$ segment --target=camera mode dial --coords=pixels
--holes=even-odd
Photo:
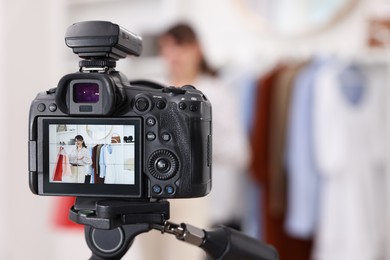
[[[148,161],[148,168],[151,175],[157,179],[162,180],[166,180],[172,177],[177,173],[178,167],[178,160],[176,156],[171,152],[167,150],[156,150],[158,151],[153,152]]]

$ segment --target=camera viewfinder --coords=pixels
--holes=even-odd
[[[97,103],[99,100],[99,86],[97,83],[93,83],[87,82],[89,83],[77,83],[73,85],[73,101],[76,103]]]

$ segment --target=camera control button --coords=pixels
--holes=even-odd
[[[38,104],[38,107],[37,108],[39,112],[41,112],[45,111],[46,107],[46,105],[42,103]]]
[[[187,106],[185,102],[180,102],[178,106],[180,110],[182,110],[186,109]]]
[[[198,110],[198,106],[194,104],[191,104],[189,108],[192,112],[196,112]]]
[[[179,168],[179,162],[176,156],[171,152],[167,150],[158,150],[154,152],[153,152],[149,158],[148,160],[148,164],[147,166],[150,173],[154,178],[161,180],[166,180],[172,178],[177,172]]]
[[[152,188],[153,193],[158,194],[160,194],[162,192],[162,188],[158,185],[154,185]]]
[[[170,167],[170,163],[167,159],[163,158],[157,160],[156,165],[157,170],[161,172],[165,172],[169,171]]]
[[[147,110],[149,107],[149,102],[146,98],[142,97],[141,97],[137,99],[135,103],[135,107],[140,111],[142,112]]]
[[[146,120],[146,124],[149,126],[154,126],[156,124],[156,120],[152,117],[148,117]]]
[[[171,135],[167,133],[163,133],[161,136],[162,140],[167,142],[168,141],[172,140],[171,139]]]
[[[160,100],[156,103],[156,107],[159,109],[164,109],[166,106],[166,102],[162,100]]]
[[[146,134],[146,138],[148,141],[152,141],[156,139],[156,137],[155,133],[151,132],[149,132]]]
[[[174,189],[171,185],[167,185],[165,188],[165,192],[168,194],[172,195],[173,194],[175,190]]]
[[[48,109],[52,112],[55,112],[57,109],[57,105],[54,103],[52,103],[50,104]]]

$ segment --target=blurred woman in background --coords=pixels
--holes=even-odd
[[[161,34],[158,40],[159,54],[166,64],[167,72],[165,79],[160,80],[163,85],[180,87],[186,85],[192,85],[204,93],[212,105],[212,129],[213,133],[212,164],[212,190],[210,194],[203,198],[179,200],[170,200],[170,216],[172,221],[178,223],[185,222],[201,228],[208,228],[218,224],[222,224],[239,229],[244,205],[243,185],[245,182],[247,166],[249,162],[249,148],[236,102],[222,80],[218,78],[217,71],[211,68],[205,58],[200,44],[194,30],[188,24],[177,24]],[[179,259],[194,260],[204,259],[203,250],[185,243],[181,243],[175,239],[160,236],[152,238],[152,233],[138,239],[142,245],[141,251],[145,259]],[[150,244],[159,245],[154,251],[148,250]],[[155,239],[154,244],[151,239]]]
[[[212,170],[213,185],[211,194],[206,197],[204,210],[199,213],[206,217],[207,225],[223,224],[239,228],[241,217],[238,213],[243,211],[239,208],[243,203],[243,194],[242,187],[249,158],[248,146],[241,118],[238,112],[238,104],[216,72],[207,62],[195,31],[188,24],[177,24],[161,35],[158,43],[161,56],[167,64],[168,70],[167,83],[178,87],[189,84],[194,86],[205,94],[212,104],[213,147]],[[175,216],[176,212],[171,215]]]

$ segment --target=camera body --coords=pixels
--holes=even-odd
[[[31,103],[29,121],[29,184],[32,192],[41,195],[64,195],[94,197],[114,197],[143,199],[156,198],[185,198],[206,196],[211,191],[211,144],[212,140],[211,117],[211,105],[203,93],[189,85],[180,88],[163,86],[149,81],[137,81],[129,82],[123,74],[114,69],[116,60],[129,54],[140,55],[140,38],[117,25],[109,22],[93,22],[75,23],[68,30],[65,38],[67,44],[83,59],[80,63],[80,71],[66,75],[60,80],[56,88],[39,93]]]

